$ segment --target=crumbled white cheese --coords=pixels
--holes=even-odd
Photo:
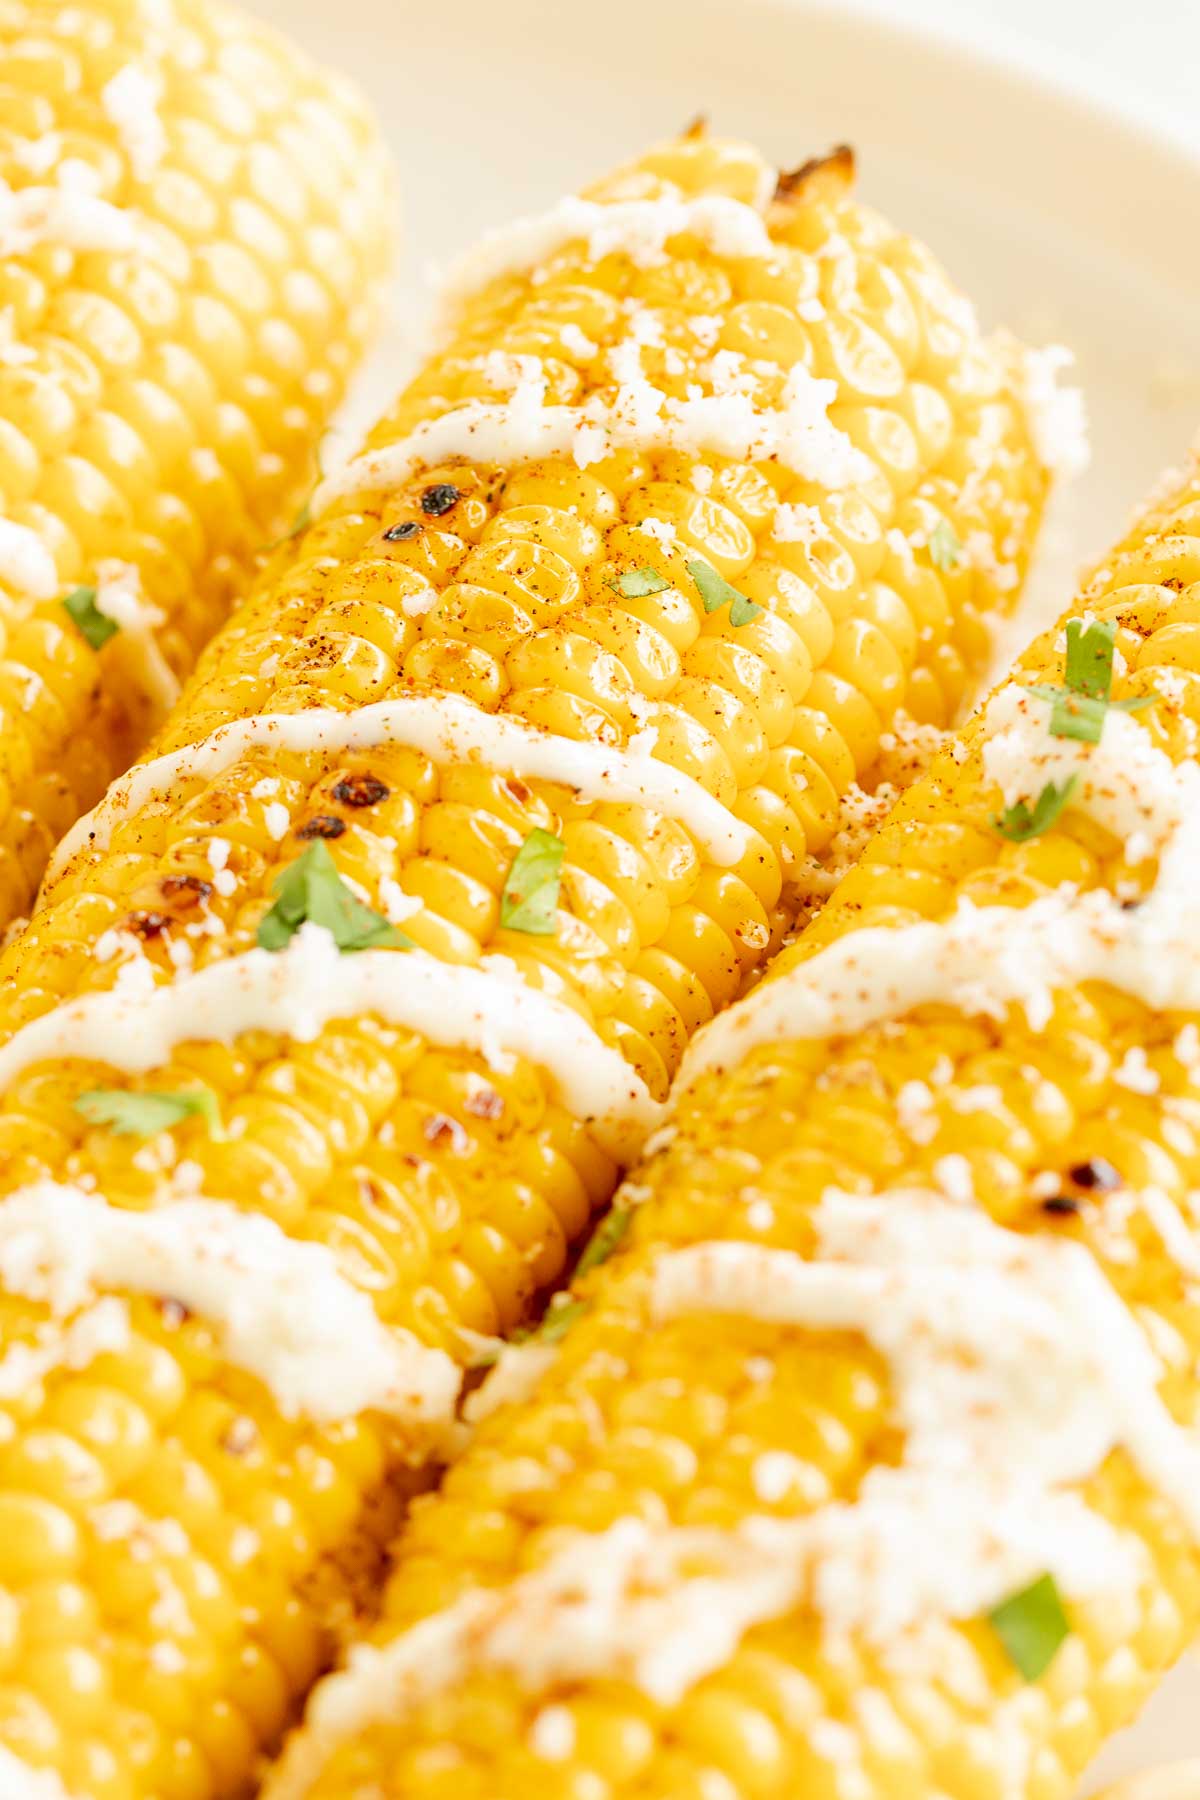
[[[379,894],[382,911],[389,922],[399,927],[423,909],[425,903],[419,898],[406,893],[399,882],[391,877],[383,877],[380,883]]]
[[[104,558],[96,564],[94,605],[97,611],[116,625],[132,659],[134,677],[158,717],[164,715],[179,697],[180,682],[160,649],[156,633],[166,622],[164,612],[145,597],[139,570],[136,565],[114,558]]]
[[[599,346],[571,321],[559,326],[559,336],[564,348],[573,359],[582,363],[590,362],[599,354]]]
[[[62,162],[57,172],[61,186],[30,186],[15,191],[6,183],[0,181],[0,257],[23,257],[43,243],[83,253],[128,253],[137,247],[138,235],[135,216],[87,191],[84,181],[91,185],[95,176],[87,164],[79,164],[78,173],[83,179],[74,181],[68,162]]]
[[[901,1128],[914,1143],[923,1144],[931,1142],[938,1132],[938,1122],[933,1095],[929,1086],[923,1081],[911,1080],[902,1085],[895,1097],[896,1115]]]
[[[780,504],[774,511],[772,534],[777,541],[810,544],[823,535],[827,535],[827,527],[818,507],[802,503]]]
[[[933,1163],[932,1174],[937,1187],[950,1200],[957,1204],[965,1206],[970,1205],[975,1199],[974,1181],[970,1164],[966,1157],[958,1153],[950,1153],[939,1158]]]
[[[546,378],[523,382],[503,405],[474,400],[418,425],[410,436],[354,458],[322,483],[313,499],[317,515],[339,498],[363,491],[400,486],[417,468],[459,455],[507,465],[569,454],[582,469],[621,449],[676,450],[697,455],[709,451],[742,461],[774,458],[798,476],[834,490],[870,475],[870,463],[826,416],[837,397],[837,383],[816,378],[799,362],[787,374],[781,407],[757,409],[747,393],[691,394],[685,400],[670,399],[643,377],[623,379],[614,400],[597,393],[579,407],[546,402]]]
[[[792,1454],[782,1451],[772,1451],[760,1454],[751,1466],[751,1481],[756,1497],[766,1505],[777,1505],[807,1481],[809,1473],[802,1462]]]
[[[1126,1052],[1122,1061],[1113,1072],[1113,1080],[1119,1085],[1133,1092],[1143,1095],[1150,1095],[1158,1092],[1161,1084],[1159,1073],[1149,1065],[1146,1049],[1141,1046],[1132,1046]]]
[[[520,272],[548,259],[573,242],[583,241],[591,264],[613,254],[625,255],[639,268],[663,262],[669,240],[682,235],[697,236],[720,258],[766,256],[773,246],[761,211],[729,197],[709,194],[686,198],[670,196],[600,203],[568,195],[543,215],[524,218],[485,235],[451,269],[442,285],[442,301],[453,306],[483,286],[505,275]]]
[[[0,1212],[0,1274],[8,1291],[46,1302],[62,1320],[92,1303],[97,1288],[173,1297],[218,1325],[224,1354],[265,1381],[284,1414],[330,1422],[378,1409],[413,1424],[442,1427],[450,1421],[459,1383],[452,1360],[379,1321],[370,1298],[348,1282],[326,1245],[290,1238],[271,1220],[225,1204],[197,1198],[145,1213],[115,1207],[79,1189],[43,1181],[8,1195]]]
[[[147,181],[155,174],[166,151],[166,132],[158,110],[162,95],[162,81],[157,72],[142,62],[127,63],[101,90],[101,102],[105,112],[116,128],[133,174],[138,181]]]
[[[639,532],[653,539],[665,549],[670,549],[674,546],[677,536],[677,527],[670,521],[648,516],[643,518],[635,528]]]
[[[568,1760],[574,1752],[576,1737],[574,1717],[567,1707],[559,1705],[542,1708],[534,1720],[529,1733],[529,1747],[536,1756],[547,1761],[559,1762]]]

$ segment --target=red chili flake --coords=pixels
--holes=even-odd
[[[358,808],[372,806],[388,798],[390,790],[382,781],[370,774],[365,773],[347,776],[336,783],[332,791],[333,798],[340,804]]]
[[[297,837],[306,840],[339,838],[347,829],[345,821],[334,815],[323,814],[314,816],[297,830]]]
[[[511,797],[519,804],[525,805],[532,797],[532,789],[521,779],[514,776],[505,778],[503,785]]]

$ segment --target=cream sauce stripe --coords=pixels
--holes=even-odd
[[[374,1014],[443,1046],[470,1048],[493,1058],[515,1051],[544,1069],[573,1116],[591,1124],[599,1141],[620,1160],[630,1159],[664,1114],[636,1073],[569,1005],[498,973],[440,962],[420,951],[368,950],[342,956],[329,932],[306,923],[279,954],[257,949],[222,960],[164,985],[88,993],[61,1004],[23,1027],[0,1050],[0,1091],[32,1064],[61,1057],[92,1060],[132,1074],[163,1067],[179,1044],[191,1041],[230,1042],[249,1030],[264,1030],[311,1042],[330,1021]]]
[[[180,779],[209,779],[231,766],[246,751],[259,745],[294,753],[356,751],[395,745],[418,749],[440,762],[474,761],[512,775],[558,782],[575,788],[588,800],[638,804],[661,812],[684,826],[715,864],[732,867],[744,855],[752,837],[749,828],[693,778],[646,754],[577,741],[530,727],[516,718],[488,713],[452,695],[417,695],[374,703],[349,714],[319,707],[299,713],[253,715],[218,728],[207,739],[140,764],[114,783],[100,803],[66,832],[45,876],[49,885],[82,848],[106,849],[117,826],[152,802],[166,799]]]
[[[522,218],[488,233],[451,266],[440,288],[439,299],[452,307],[500,276],[522,272],[576,242],[585,242],[588,259],[594,263],[611,254],[625,254],[641,268],[662,260],[668,240],[681,235],[697,236],[720,258],[768,257],[775,249],[761,211],[727,196],[710,194],[685,198],[675,196],[600,203],[569,195],[543,214]]]
[[[596,393],[580,407],[546,403],[546,379],[523,379],[505,404],[473,400],[420,425],[406,438],[356,456],[321,483],[313,498],[314,518],[340,498],[367,491],[385,491],[402,485],[418,468],[456,457],[508,466],[552,456],[571,456],[583,469],[624,447],[647,452],[672,449],[691,455],[707,451],[741,461],[775,458],[792,472],[832,491],[870,474],[870,463],[826,414],[839,395],[837,381],[816,378],[799,362],[789,371],[780,408],[758,408],[746,393],[717,393],[680,400],[671,399],[644,380],[622,384],[611,401]]]
[[[377,1409],[413,1426],[444,1430],[452,1421],[460,1376],[452,1358],[381,1322],[368,1296],[342,1276],[332,1252],[323,1244],[291,1239],[272,1221],[219,1201],[189,1198],[147,1213],[113,1207],[97,1194],[48,1181],[15,1191],[0,1204],[0,1275],[5,1291],[44,1301],[61,1320],[90,1305],[98,1289],[172,1297],[218,1326],[224,1355],[263,1380],[285,1416],[305,1416],[326,1424]]]
[[[674,1092],[682,1093],[705,1075],[732,1068],[758,1046],[795,1039],[849,1035],[927,1004],[947,1004],[969,1012],[999,1017],[1010,1005],[1022,1005],[1035,1030],[1049,1020],[1055,990],[1089,981],[1105,982],[1159,1010],[1200,1010],[1200,769],[1193,763],[1174,764],[1128,716],[1110,711],[1099,746],[1075,747],[1031,729],[1031,717],[1014,709],[1003,695],[1003,733],[984,753],[1007,794],[1033,799],[1051,773],[1085,773],[1079,796],[1086,810],[1122,829],[1136,828],[1129,844],[1137,856],[1161,851],[1157,880],[1146,901],[1128,911],[1106,890],[1060,889],[1022,908],[962,906],[944,922],[855,930],[773,979],[700,1031],[683,1057]]]
[[[302,1800],[340,1745],[412,1711],[482,1669],[510,1673],[530,1696],[587,1680],[631,1680],[661,1706],[675,1705],[698,1680],[724,1665],[752,1626],[811,1603],[835,1638],[859,1632],[873,1644],[893,1644],[934,1620],[972,1618],[1048,1568],[1069,1595],[1134,1592],[1147,1571],[1140,1548],[1087,1506],[1078,1487],[1122,1443],[1150,1481],[1177,1503],[1193,1532],[1200,1534],[1200,1444],[1170,1416],[1158,1393],[1159,1365],[1128,1310],[1083,1245],[1009,1232],[984,1215],[920,1190],[863,1198],[830,1190],[815,1214],[821,1260],[809,1262],[789,1251],[735,1241],[707,1243],[664,1254],[643,1274],[649,1324],[711,1310],[801,1329],[847,1329],[862,1332],[888,1359],[906,1444],[902,1462],[872,1469],[855,1499],[794,1519],[751,1514],[732,1530],[682,1529],[627,1517],[602,1534],[575,1533],[547,1562],[499,1588],[473,1592],[382,1646],[361,1647],[315,1694],[306,1720],[266,1790],[267,1800]]]
[[[69,1793],[59,1776],[52,1770],[35,1768],[0,1745],[0,1793],[4,1800],[80,1800]]]

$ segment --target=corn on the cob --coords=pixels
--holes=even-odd
[[[0,925],[26,907],[54,841],[147,742],[197,655],[247,581],[261,546],[284,530],[314,477],[314,450],[365,340],[391,238],[391,168],[363,103],[262,27],[210,0],[10,0],[0,22]]]
[[[948,719],[1023,564],[1047,479],[1020,398],[1016,357],[986,345],[926,254],[857,207],[842,160],[780,189],[749,150],[692,139],[651,154],[588,202],[518,234],[542,259],[466,295],[447,342],[353,470],[315,500],[316,519],[209,649],[153,760],[135,769],[65,847],[39,911],[0,964],[0,1258],[5,1338],[35,1370],[0,1451],[0,1572],[11,1593],[12,1666],[0,1680],[0,1743],[92,1800],[238,1795],[328,1649],[327,1626],[371,1599],[372,1554],[390,1535],[404,1468],[437,1450],[462,1360],[528,1315],[658,1109],[686,1039],[762,961],[782,926],[781,886],[827,852],[853,778],[869,779],[902,704],[926,722]],[[79,1241],[77,1287],[123,1302],[128,1314],[46,1324],[47,1278],[62,1243]],[[282,1285],[290,1303],[259,1321],[254,1290]],[[86,1360],[97,1334],[126,1327],[126,1345]],[[442,462],[411,466],[440,433]]]
[[[478,1436],[437,1495],[414,1508],[373,1644],[321,1687],[268,1792],[272,1800],[512,1800],[535,1792],[549,1800],[1065,1800],[1102,1739],[1131,1716],[1200,1620],[1198,1388],[1200,969],[1196,917],[1200,847],[1200,472],[1151,509],[1082,592],[1069,624],[1045,636],[904,799],[815,926],[685,1057],[664,1143],[627,1186],[614,1255],[582,1278],[547,1341],[504,1353],[496,1397],[480,1396]]]

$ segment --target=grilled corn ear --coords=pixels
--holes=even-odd
[[[833,1800],[1064,1800],[1104,1738],[1131,1718],[1165,1668],[1194,1639],[1200,1610],[1197,1402],[1200,975],[1196,868],[1200,842],[1200,475],[1192,471],[1159,500],[896,811],[810,931],[684,1057],[670,1128],[619,1197],[607,1249],[534,1343],[509,1352],[474,1404],[478,1433],[436,1497],[419,1503],[401,1540],[381,1624],[344,1670],[324,1683],[268,1792],[271,1800],[518,1800],[668,1800],[817,1795]]]
[[[207,640],[244,590],[263,544],[284,532],[315,477],[314,451],[365,341],[391,239],[392,174],[372,121],[357,96],[251,20],[208,0],[79,0],[12,0],[0,18],[0,927],[26,908],[54,841],[146,743]]]
[[[208,651],[155,748],[61,847],[36,916],[0,960],[0,1277],[11,1296],[5,1339],[47,1374],[14,1400],[0,1474],[14,1658],[0,1695],[0,1743],[89,1800],[239,1795],[356,1607],[369,1608],[400,1497],[446,1449],[460,1369],[529,1317],[655,1121],[688,1038],[763,964],[787,917],[782,892],[819,876],[862,782],[954,713],[1023,568],[1047,481],[1016,353],[988,345],[927,253],[859,208],[837,167],[772,197],[772,173],[746,148],[694,139],[657,150],[595,192],[486,245],[457,283],[443,346],[357,460],[317,492],[312,519]],[[55,1307],[55,1258],[75,1242],[91,1313]],[[98,1331],[127,1335],[90,1359]]]

